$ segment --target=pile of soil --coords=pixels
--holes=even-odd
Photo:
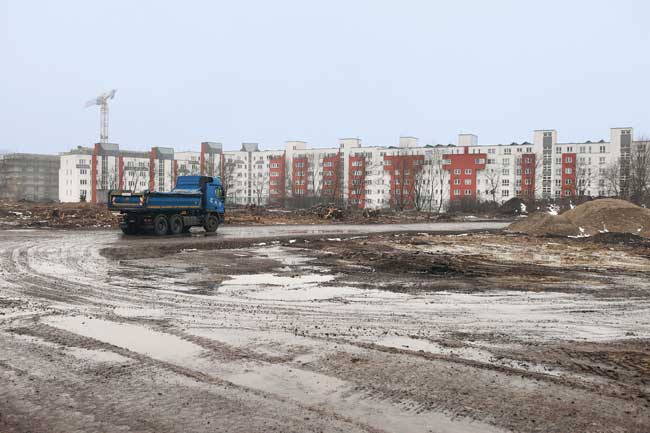
[[[507,227],[510,231],[532,235],[547,236],[566,236],[595,235],[602,232],[623,233],[631,233],[639,236],[650,237],[650,210],[638,206],[627,201],[615,199],[600,199],[584,203],[560,215],[551,215],[547,213],[536,213],[514,223]]]

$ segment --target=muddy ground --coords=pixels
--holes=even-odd
[[[365,233],[331,230],[328,234],[287,231],[280,237],[235,235],[126,238],[113,231],[70,231],[16,230],[0,232],[0,432],[72,432],[76,431],[371,432],[650,432],[650,245],[640,238],[606,235],[586,239],[534,238],[496,233]]]

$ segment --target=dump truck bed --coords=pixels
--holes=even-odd
[[[133,193],[117,191],[109,193],[108,208],[114,211],[128,210],[131,211],[143,211],[163,209],[167,210],[202,209],[202,195],[201,191],[195,190],[177,190],[170,192],[155,192]]]

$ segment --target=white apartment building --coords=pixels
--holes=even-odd
[[[620,158],[629,156],[635,142],[632,128],[611,128],[609,141],[559,142],[557,130],[534,130],[531,142],[489,145],[480,143],[477,134],[459,134],[456,145],[419,145],[416,137],[401,137],[395,146],[364,146],[360,138],[343,138],[333,147],[309,147],[306,141],[293,140],[285,142],[284,148],[277,150],[260,150],[258,143],[243,143],[238,151],[223,151],[221,143],[203,142],[199,151],[175,151],[171,148],[154,147],[148,152],[121,151],[117,144],[97,144],[92,148],[79,147],[61,155],[59,195],[61,201],[78,201],[84,196],[88,201],[103,202],[109,189],[170,191],[178,175],[212,175],[221,177],[230,203],[260,205],[305,199],[342,200],[351,206],[378,208],[391,206],[409,207],[426,202],[426,207],[437,208],[464,199],[493,200],[500,203],[514,197],[561,198],[579,195],[606,196],[615,194],[607,180],[607,168]]]

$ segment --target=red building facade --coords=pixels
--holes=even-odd
[[[561,180],[562,182],[561,197],[572,197],[576,195],[576,153],[562,153],[562,167]]]
[[[303,156],[304,157],[297,157],[293,158],[292,165],[292,195],[295,197],[303,197],[307,195],[309,162],[308,158]]]
[[[285,168],[285,159],[284,155],[279,155],[269,157],[269,201],[275,204],[282,204],[285,197],[285,177],[286,173]]]
[[[330,156],[323,157],[322,179],[321,196],[335,202],[341,195],[342,178],[341,180],[341,156],[339,151],[335,154]]]
[[[451,154],[443,155],[443,169],[449,171],[450,191],[450,203],[464,199],[476,200],[477,196],[477,171],[485,169],[487,156],[485,153],[469,153],[468,147],[464,147],[462,154]]]
[[[520,196],[523,198],[535,198],[536,161],[536,155],[531,153],[522,154],[520,167],[521,171],[521,191]]]

